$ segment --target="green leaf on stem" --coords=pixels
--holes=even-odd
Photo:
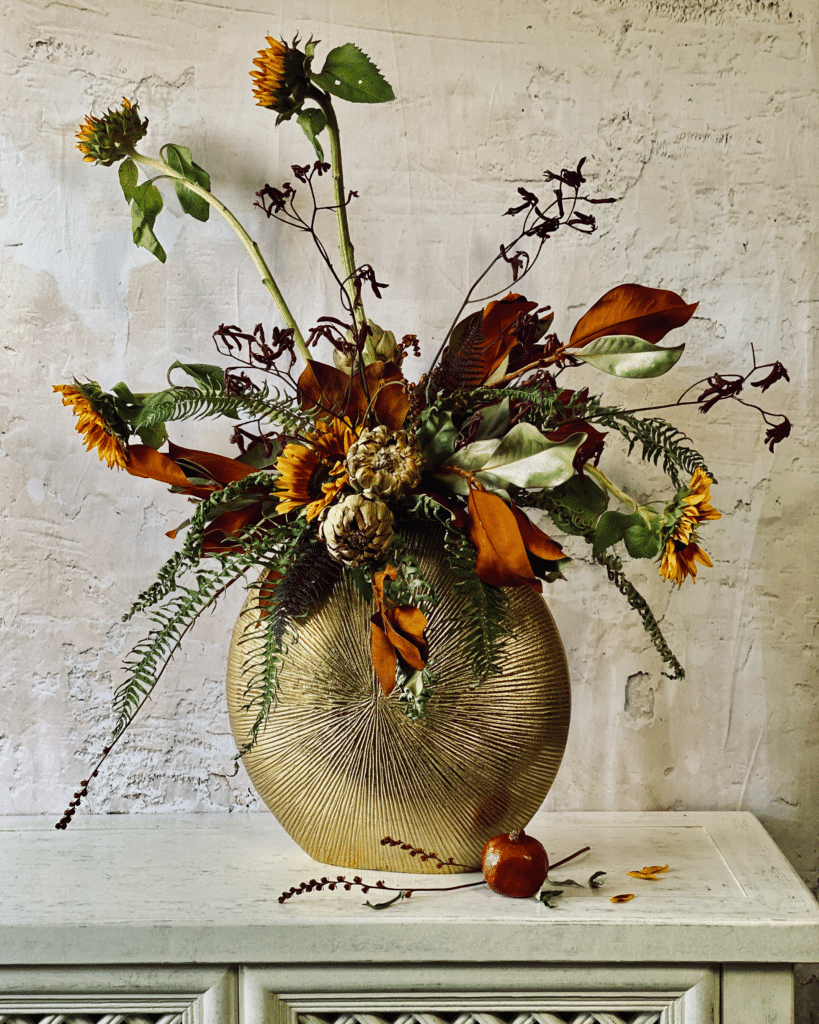
[[[163,147],[166,161],[171,167],[189,181],[193,182],[206,190],[210,191],[210,176],[205,170],[193,161],[190,149],[180,145],[169,143]],[[205,199],[193,192],[177,179],[172,179],[182,211],[200,221],[207,221],[210,213],[210,205]]]
[[[573,526],[570,522],[561,522],[561,529],[568,534],[583,535],[594,529],[599,518],[606,510],[607,498],[606,494],[592,479],[589,474],[575,474],[568,481],[551,490],[551,496],[575,514],[574,518],[576,525]]]
[[[638,513],[628,514],[613,511],[609,511],[601,515],[596,527],[593,545],[593,557],[601,556],[607,549],[619,541],[624,539],[627,530],[638,525],[644,521]]]
[[[597,338],[581,348],[572,351],[573,356],[592,365],[602,371],[616,376],[628,378],[648,378],[662,375],[672,368],[679,359],[684,349],[684,345],[668,348],[663,348],[636,336],[624,335],[612,335]]]
[[[369,57],[355,45],[349,43],[333,49],[328,54],[321,72],[309,76],[314,83],[329,93],[351,102],[377,103],[390,101],[395,98],[392,88]]]
[[[180,369],[190,376],[201,388],[218,390],[224,388],[224,368],[213,364],[185,363],[176,360],[168,369],[168,378],[170,383],[171,372],[175,369]]]
[[[155,449],[159,449],[168,439],[168,435],[164,423],[158,423],[150,425],[136,427],[135,430],[143,444]]]
[[[130,203],[133,195],[133,191],[137,183],[138,177],[138,170],[134,161],[130,158],[126,158],[120,165],[118,172],[119,181],[126,201]]]
[[[327,123],[325,115],[319,108],[308,108],[302,110],[298,117],[297,122],[312,145],[319,161],[324,162],[324,154],[323,149],[317,137],[324,129]]]
[[[661,546],[661,532],[662,518],[658,516],[647,523],[641,516],[639,522],[627,528],[623,537],[627,551],[632,558],[654,558],[659,554]]]
[[[146,181],[142,185],[131,187],[131,207],[133,240],[138,247],[144,247],[163,263],[166,261],[166,253],[154,234],[153,227],[157,216],[163,207],[163,201],[158,189],[151,181]]]

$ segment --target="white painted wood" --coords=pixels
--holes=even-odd
[[[792,971],[785,966],[748,965],[733,965],[724,969],[722,979],[722,1024],[785,1024],[793,1020],[794,1006],[794,981]]]
[[[496,1024],[500,1013],[515,1024],[575,1024],[579,1018],[613,1024],[640,1018],[643,1024],[712,1024],[719,1001],[719,970],[698,966],[675,967],[606,965],[573,966],[419,965],[359,965],[343,967],[283,968],[249,968],[241,973],[243,1020],[249,1024],[431,1024],[439,1024],[441,1017],[459,1014],[460,1024]],[[426,949],[427,957],[436,959],[434,950]]]
[[[447,893],[422,893],[383,912],[371,913],[359,892],[314,892],[278,905],[278,894],[305,879],[354,873],[316,864],[297,849],[270,815],[226,815],[79,817],[67,832],[57,832],[49,819],[0,818],[0,856],[4,885],[0,909],[0,963],[26,965],[53,963],[220,963],[261,964],[278,963],[412,962],[427,957],[468,962],[583,963],[589,961],[627,963],[674,963],[811,962],[819,948],[819,907],[757,821],[748,813],[540,813],[529,827],[555,860],[588,843],[592,851],[555,874],[584,880],[595,870],[607,871],[605,889],[569,889],[553,911],[532,900],[506,900],[483,887]],[[630,879],[627,870],[668,862],[671,869],[656,882]],[[396,875],[389,882],[406,887],[435,884],[430,876]],[[606,896],[622,892],[636,892],[633,902],[613,906]],[[447,877],[440,884],[469,880],[469,876]]]
[[[71,959],[72,950],[68,947],[62,968],[18,968],[0,967],[0,1021],[21,1019],[27,1024],[30,1019],[38,1024],[47,1020],[69,1024],[74,1016],[92,1020],[96,1024],[130,1024],[131,1020],[153,1024],[238,1024],[237,974],[234,968],[192,967],[166,968],[154,966],[119,968],[100,964],[93,966],[76,965]]]

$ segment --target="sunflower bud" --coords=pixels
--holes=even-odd
[[[370,329],[370,340],[377,360],[388,362],[395,358],[397,350],[397,345],[394,332],[385,330],[368,318],[366,322]],[[345,339],[348,345],[348,353],[335,350],[333,354],[334,362],[337,368],[349,374],[352,370],[353,357],[352,352],[355,346],[355,340],[352,332],[348,331]]]
[[[253,62],[256,69],[249,73],[254,80],[253,91],[258,105],[278,112],[277,125],[301,110],[310,81],[307,72],[312,56],[297,49],[298,37],[290,44],[266,36],[268,47],[259,51]],[[308,43],[307,50],[316,44]]]
[[[393,431],[382,424],[374,428],[361,430],[358,440],[348,449],[346,466],[351,481],[360,486],[366,496],[388,500],[400,500],[420,483],[423,465],[423,457],[414,435],[404,430]]]
[[[387,505],[382,501],[368,498],[360,494],[353,494],[345,497],[322,512],[320,519],[319,534],[326,544],[328,552],[334,559],[349,567],[358,567],[375,564],[382,560],[390,548],[393,538],[393,517]]]
[[[109,110],[100,119],[89,114],[76,136],[78,140],[77,147],[84,155],[84,161],[110,166],[125,157],[127,153],[147,132],[148,120],[139,118],[137,103],[131,104],[127,98],[123,98],[122,110]]]

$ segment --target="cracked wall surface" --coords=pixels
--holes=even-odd
[[[572,537],[566,545],[577,561],[547,596],[564,638],[573,677],[573,722],[566,758],[546,805],[552,809],[746,809],[758,815],[814,892],[819,884],[818,686],[816,673],[817,427],[816,407],[817,13],[813,0],[472,0],[342,3],[306,0],[293,10],[256,1],[15,2],[2,5],[0,144],[0,302],[3,312],[0,457],[3,491],[0,814],[58,813],[110,731],[109,701],[125,654],[142,635],[144,622],[120,622],[121,614],[174,548],[164,533],[187,517],[187,505],[160,485],[111,472],[86,453],[50,385],[79,377],[158,390],[171,361],[212,361],[211,334],[220,323],[278,323],[252,266],[224,222],[183,219],[171,193],[156,230],[169,255],[165,267],[131,243],[127,212],[113,170],[83,164],[73,142],[80,120],[130,97],[151,122],[145,152],[169,140],[186,145],[211,173],[215,190],[259,239],[300,322],[338,311],[333,284],[317,265],[308,239],[266,222],[251,201],[262,184],[286,181],[312,151],[293,122],[274,129],[274,117],[253,105],[248,72],[265,35],[317,37],[324,49],[352,40],[372,55],[396,90],[397,102],[382,106],[339,105],[349,186],[361,195],[349,209],[358,253],[390,287],[370,315],[397,334],[417,333],[427,353],[409,371],[420,374],[470,284],[505,238],[518,185],[543,190],[542,170],[585,162],[591,191],[621,200],[599,210],[596,236],[556,235],[522,290],[557,310],[555,329],[564,337],[591,302],[623,280],[674,289],[701,306],[685,331],[686,351],[671,375],[637,384],[584,371],[575,379],[630,407],[663,404],[711,372],[746,372],[752,358],[783,361],[791,376],[765,395],[762,405],[788,414],[795,430],[772,456],[763,443],[764,424],[752,409],[718,407],[706,417],[681,409],[675,417],[718,479],[712,501],[726,514],[702,532],[715,566],[674,594],[645,561],[628,568],[688,672],[685,681],[667,680],[637,619]],[[243,772],[233,777],[233,749],[222,692],[227,643],[241,593],[198,627],[87,798],[86,813],[263,810]],[[663,493],[658,470],[618,463],[613,445],[606,470],[641,501]],[[174,431],[181,444],[229,453],[225,432],[193,422]],[[819,981],[800,967],[799,1021],[819,1021]]]

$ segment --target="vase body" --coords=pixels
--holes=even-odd
[[[504,641],[498,661],[503,670],[475,688],[468,657],[460,650],[468,604],[458,590],[443,549],[441,532],[430,525],[403,532],[409,550],[441,600],[430,615],[426,635],[437,681],[427,706],[427,717],[414,722],[405,715],[397,690],[384,699],[371,662],[369,621],[373,609],[343,574],[325,599],[297,625],[298,640],[289,645],[279,676],[278,699],[254,748],[242,758],[253,786],[287,832],[312,858],[328,864],[365,869],[441,873],[432,863],[380,842],[387,835],[464,866],[454,870],[479,870],[483,843],[496,834],[525,826],[543,801],[559,767],[567,739],[570,710],[569,678],[564,649],[544,599],[528,588],[509,588],[512,634]],[[248,709],[246,666],[262,634],[255,597],[250,596],[237,622],[228,658],[227,695],[231,725],[237,744],[244,744],[257,713]]]

